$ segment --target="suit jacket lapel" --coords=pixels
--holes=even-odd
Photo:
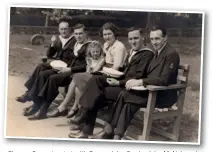
[[[150,72],[159,65],[164,58],[165,56],[166,51],[167,53],[167,45],[169,44],[166,44],[166,45],[162,50],[156,59],[154,57],[153,59],[149,67],[148,73],[149,72]]]

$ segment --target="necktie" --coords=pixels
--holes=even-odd
[[[158,56],[158,52],[156,52],[154,57],[155,57],[156,60]]]

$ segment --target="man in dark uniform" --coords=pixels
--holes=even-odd
[[[74,28],[73,26],[74,32],[74,36],[76,40],[76,43],[74,44],[72,52],[70,54],[70,63],[67,67],[59,69],[52,69],[50,73],[48,74],[43,73],[45,72],[41,72],[38,76],[32,88],[28,91],[28,96],[32,98],[35,106],[29,111],[24,114],[26,115],[31,115],[28,119],[30,120],[41,119],[46,117],[47,110],[51,104],[52,102],[58,94],[58,87],[67,85],[70,83],[71,79],[71,75],[74,73],[80,72],[84,72],[86,69],[86,61],[85,59],[86,55],[87,47],[90,42],[87,37],[85,31],[85,26],[81,24],[77,24]]]
[[[59,29],[58,27],[59,33],[61,35],[57,36],[53,35],[51,38],[51,43],[49,47],[48,48],[46,56],[51,59],[57,59],[66,62],[69,66],[71,61],[70,55],[73,50],[74,45],[76,41],[76,40],[72,34],[70,24],[68,19],[64,18],[61,18],[59,22]],[[25,85],[27,89],[27,91],[21,96],[16,98],[17,101],[22,102],[30,101],[31,100],[28,95],[29,90],[31,90],[38,76],[41,72],[45,75],[51,74],[54,71],[50,65],[49,62],[47,63],[42,63],[38,65],[35,69],[32,74],[26,82]],[[63,43],[62,45],[62,41],[60,40],[64,40],[65,44]]]
[[[154,55],[152,50],[143,46],[142,40],[141,29],[134,27],[129,29],[128,35],[128,39],[131,46],[131,49],[125,63],[124,75],[118,80],[102,75],[96,75],[91,78],[87,84],[85,91],[80,99],[81,112],[78,116],[71,120],[71,122],[79,125],[85,122],[85,125],[82,130],[79,134],[75,135],[71,133],[69,135],[70,138],[84,138],[88,137],[88,135],[93,133],[93,131],[98,110],[104,106],[104,101],[116,101],[118,95],[119,95],[120,91],[125,89],[126,82],[130,79],[138,79],[146,77],[146,73],[148,66]]]
[[[123,136],[127,128],[135,113],[142,107],[146,106],[148,99],[148,91],[138,91],[130,89],[136,86],[156,85],[161,86],[166,86],[172,84],[177,84],[177,79],[179,63],[179,56],[177,52],[167,43],[167,37],[166,32],[163,28],[157,27],[153,27],[150,33],[150,39],[153,46],[156,51],[155,57],[153,59],[148,69],[147,73],[147,77],[140,79],[132,79],[126,82],[126,89],[120,93],[113,110],[112,116],[109,122],[105,126],[104,131],[93,138],[112,139],[114,136],[114,139],[120,140]],[[164,91],[158,91],[156,101],[156,106],[159,108],[171,107],[177,100],[177,90],[168,90]]]

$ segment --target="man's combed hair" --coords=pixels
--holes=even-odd
[[[142,29],[139,27],[133,26],[129,28],[128,27],[128,31],[127,29],[128,33],[134,31],[138,30],[142,36]]]
[[[69,27],[71,27],[71,19],[64,17],[59,19],[58,24],[63,23],[61,22],[65,22],[69,24]]]
[[[77,23],[79,24],[77,24],[73,27],[74,31],[75,29],[79,29],[83,28],[85,32],[86,28],[85,30],[85,25],[83,24]]]
[[[158,25],[154,25],[156,26],[152,26],[150,30],[151,31],[161,30],[163,35],[162,34],[163,37],[167,35],[167,33],[165,29],[165,28],[162,27]]]

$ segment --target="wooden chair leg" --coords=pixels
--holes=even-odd
[[[141,140],[149,140],[150,131],[152,126],[152,120],[153,122],[152,115],[154,111],[156,99],[156,94],[158,93],[154,92],[149,92],[149,94],[147,106],[147,111],[145,111],[144,116],[143,132],[141,137],[138,138]]]
[[[179,136],[180,124],[181,120],[181,116],[178,116],[174,118],[174,121],[172,133],[174,135],[175,139],[172,140],[177,141],[178,141]]]
[[[152,118],[149,117],[149,114],[145,113],[147,114],[144,114],[144,124],[142,137],[140,137],[140,140],[149,140],[149,137],[152,124]]]
[[[178,113],[179,113],[177,117],[174,118],[174,121],[172,133],[175,137],[175,141],[178,141],[180,128],[181,121],[183,108],[184,102],[183,102],[185,98],[185,91],[187,90],[184,89],[180,90],[180,92],[179,99],[177,105],[178,103]]]

